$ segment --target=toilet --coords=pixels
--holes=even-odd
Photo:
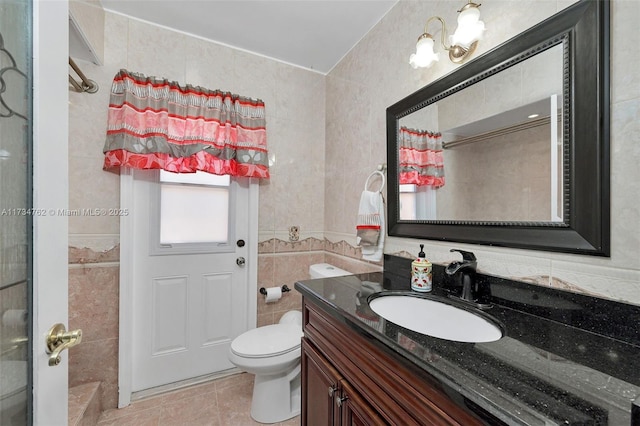
[[[232,342],[229,353],[229,360],[241,370],[255,375],[251,409],[251,417],[259,423],[277,423],[299,415],[301,404],[301,381],[300,374],[302,326],[302,315],[300,311],[288,311],[283,315],[278,324],[259,327],[248,331],[235,338]]]
[[[299,415],[301,408],[301,359],[302,315],[300,311],[293,310],[285,313],[281,318],[278,324],[259,327],[248,331],[235,338],[231,344],[228,356],[230,361],[241,370],[255,375],[251,409],[251,417],[259,423],[278,423]],[[309,271],[311,278],[325,278],[353,274],[327,263],[310,265]]]
[[[339,277],[337,276],[353,275],[352,273],[337,267],[328,263],[321,263],[319,264],[314,264],[310,266],[309,271],[310,277],[313,279],[322,278]]]

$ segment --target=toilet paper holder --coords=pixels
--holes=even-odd
[[[283,293],[291,291],[291,290],[286,284],[281,287],[281,290]],[[261,287],[259,290],[260,293],[266,296],[267,295],[267,291],[265,287]]]

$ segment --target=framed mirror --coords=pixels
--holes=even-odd
[[[395,236],[606,256],[610,256],[609,167],[609,6],[607,1],[582,0],[387,108],[388,210],[389,236]]]

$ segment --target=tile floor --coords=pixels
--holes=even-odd
[[[241,373],[205,383],[137,401],[122,409],[111,409],[103,412],[98,422],[98,426],[116,425],[123,426],[240,426],[262,425],[250,418],[250,408],[254,376],[246,373]],[[296,426],[300,424],[299,416],[275,426]]]

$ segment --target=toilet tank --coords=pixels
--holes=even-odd
[[[322,263],[320,264],[314,264],[309,267],[309,271],[311,279],[322,278],[336,277],[338,276],[353,275],[352,273],[327,263]]]

